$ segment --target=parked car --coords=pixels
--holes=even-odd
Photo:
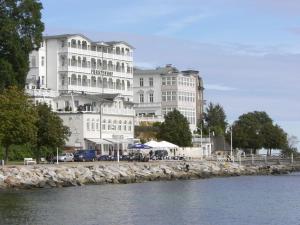
[[[149,160],[149,156],[145,154],[138,152],[134,153],[131,153],[127,156],[127,160],[129,161],[133,161],[148,162]]]
[[[74,157],[74,161],[83,161],[81,162],[88,161],[95,161],[97,159],[96,154],[96,150],[79,150],[75,152]]]
[[[71,153],[64,153],[60,155],[58,155],[58,161],[61,162],[73,162],[74,160],[74,155]],[[54,156],[53,161],[57,161],[57,156]]]
[[[100,155],[102,156],[98,157],[98,161],[112,161],[113,159],[113,157],[109,155]]]

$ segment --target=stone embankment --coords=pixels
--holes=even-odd
[[[198,161],[188,162],[178,162],[180,161],[170,162],[164,162],[136,163],[115,163],[117,162],[103,163],[97,162],[93,163],[48,165],[16,166],[10,166],[0,167],[0,189],[16,188],[16,189],[56,187],[74,186],[88,184],[128,183],[163,180],[190,179],[207,178],[221,176],[259,175],[283,174],[295,171],[299,171],[299,167],[283,165],[263,166],[241,166],[235,163]]]

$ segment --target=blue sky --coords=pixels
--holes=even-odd
[[[112,1],[92,0],[79,1],[75,0],[43,0],[43,20],[46,27],[45,34],[72,33],[82,33],[90,37],[94,40],[126,40],[136,48],[134,58],[136,66],[145,67],[157,67],[170,63],[181,69],[195,69],[199,70],[204,80],[205,90],[205,99],[209,102],[220,103],[225,109],[229,122],[236,120],[240,114],[255,110],[264,110],[281,126],[291,135],[296,135],[300,140],[300,73],[300,1],[294,0],[162,0],[116,0]]]

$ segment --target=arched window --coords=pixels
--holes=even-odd
[[[127,81],[127,90],[131,90],[129,89],[131,88],[130,81]]]
[[[103,87],[105,88],[109,87],[108,86],[107,78],[103,78]]]
[[[93,76],[91,78],[91,85],[92,87],[96,87],[96,78],[97,77]]]
[[[78,67],[81,67],[82,66],[82,62],[81,57],[78,57]]]
[[[76,74],[72,74],[71,77],[71,85],[77,85],[77,79]]]
[[[81,82],[81,75],[78,75],[78,85],[81,86],[82,85]]]

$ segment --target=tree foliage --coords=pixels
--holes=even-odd
[[[11,145],[18,145],[28,143],[35,143],[36,140],[37,128],[35,125],[37,121],[37,114],[35,109],[32,104],[28,101],[28,97],[24,93],[23,91],[15,87],[10,87],[4,90],[0,95],[0,141],[5,150],[5,161],[9,160],[8,159],[8,150]]]
[[[0,0],[0,86],[1,90],[12,85],[16,85],[20,88],[24,88],[27,74],[29,70],[29,65],[28,56],[31,51],[39,48],[42,41],[42,33],[44,29],[44,25],[41,21],[41,14],[42,4],[36,0]]]
[[[63,147],[66,141],[70,135],[70,131],[68,127],[63,125],[62,119],[54,112],[51,109],[47,104],[39,104],[35,107],[38,114],[38,120],[36,121],[37,133],[37,137],[34,152],[36,159],[40,159],[42,152],[50,149],[55,150],[56,147]]]
[[[205,123],[204,124],[201,120],[199,125],[198,123],[198,130],[201,130],[201,126],[202,128],[203,133],[207,135],[209,132],[213,132],[216,136],[223,136],[225,133],[226,128],[227,124],[226,120],[226,116],[225,112],[223,108],[220,104],[217,104],[209,103],[208,107],[206,107],[204,114],[204,119]]]
[[[272,120],[266,112],[254,111],[241,115],[237,121],[236,120],[232,128],[233,130],[233,146],[236,148],[240,148],[244,149],[249,152],[251,149],[255,154],[257,149],[265,148],[269,150],[271,154],[271,149],[282,149],[286,146],[287,140],[287,135],[282,128],[281,129],[278,125],[274,125]]]
[[[165,117],[165,121],[160,125],[159,130],[157,136],[158,139],[168,141],[182,147],[191,146],[192,135],[189,127],[189,123],[187,119],[177,110],[175,109],[167,114]]]

